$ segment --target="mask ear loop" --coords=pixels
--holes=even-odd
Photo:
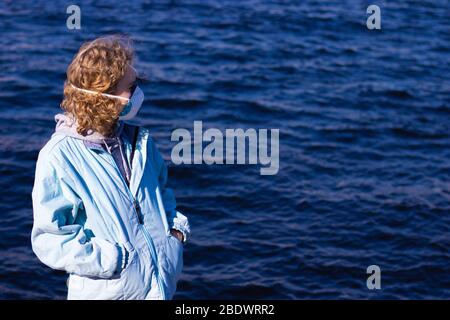
[[[69,83],[71,87],[75,89],[86,93],[93,94],[99,94],[108,97],[108,98],[119,99],[123,100],[127,102],[131,99],[127,98],[126,98],[118,96],[112,95],[105,93],[89,90],[87,89],[79,88],[70,83]]]

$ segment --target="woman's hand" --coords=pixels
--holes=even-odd
[[[171,229],[170,231],[172,235],[176,237],[180,242],[183,242],[184,238],[183,233],[175,229]]]

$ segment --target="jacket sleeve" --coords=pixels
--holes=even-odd
[[[34,220],[31,235],[32,249],[41,262],[54,269],[61,270],[81,276],[108,278],[119,272],[123,266],[122,260],[125,256],[123,246],[95,237],[88,237],[82,225],[75,223],[78,211],[83,209],[83,203],[71,187],[70,180],[56,160],[48,161],[47,157],[40,155],[37,160],[35,179],[32,194],[33,216]]]
[[[180,212],[176,210],[176,200],[174,195],[172,189],[168,188],[167,186],[168,170],[163,158],[152,141],[152,146],[153,158],[155,162],[158,174],[158,180],[162,198],[167,217],[169,228],[179,230],[183,235],[183,241],[185,244],[190,235],[190,225],[187,217]]]

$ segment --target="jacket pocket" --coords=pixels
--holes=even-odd
[[[168,236],[169,243],[175,244],[172,247],[171,246],[172,250],[167,250],[166,255],[167,259],[168,257],[168,262],[171,264],[172,268],[178,278],[180,276],[183,266],[183,253],[184,249],[183,244],[179,239],[172,235]]]
[[[167,294],[170,300],[176,291],[177,283],[181,275],[182,270],[183,266],[183,252],[184,250],[182,242],[171,234],[167,236],[167,243],[165,249],[165,258],[162,264],[163,272],[163,277],[165,281]]]
[[[135,249],[128,243],[124,245],[129,254],[128,263],[122,271],[121,271],[119,280],[122,287],[123,299],[128,300],[137,299],[141,300],[145,298],[148,289],[149,281],[147,274],[152,271],[148,269],[148,263],[145,262],[149,260],[142,252]],[[110,286],[110,282],[115,280],[111,280],[108,284]]]
[[[132,272],[136,273],[136,268],[132,269],[136,264],[137,254],[135,249],[127,242],[124,246],[128,253],[128,261],[126,265],[119,274],[107,279],[99,278],[84,277],[73,274],[71,274],[68,284],[68,299],[97,300],[118,300],[127,299],[127,293],[125,289],[126,282],[129,281]],[[138,277],[138,275],[134,273],[134,277]]]

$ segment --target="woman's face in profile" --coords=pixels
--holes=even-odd
[[[137,76],[136,71],[134,68],[128,65],[126,68],[125,73],[123,77],[118,83],[114,94],[125,98],[130,98],[133,92],[136,87]]]

